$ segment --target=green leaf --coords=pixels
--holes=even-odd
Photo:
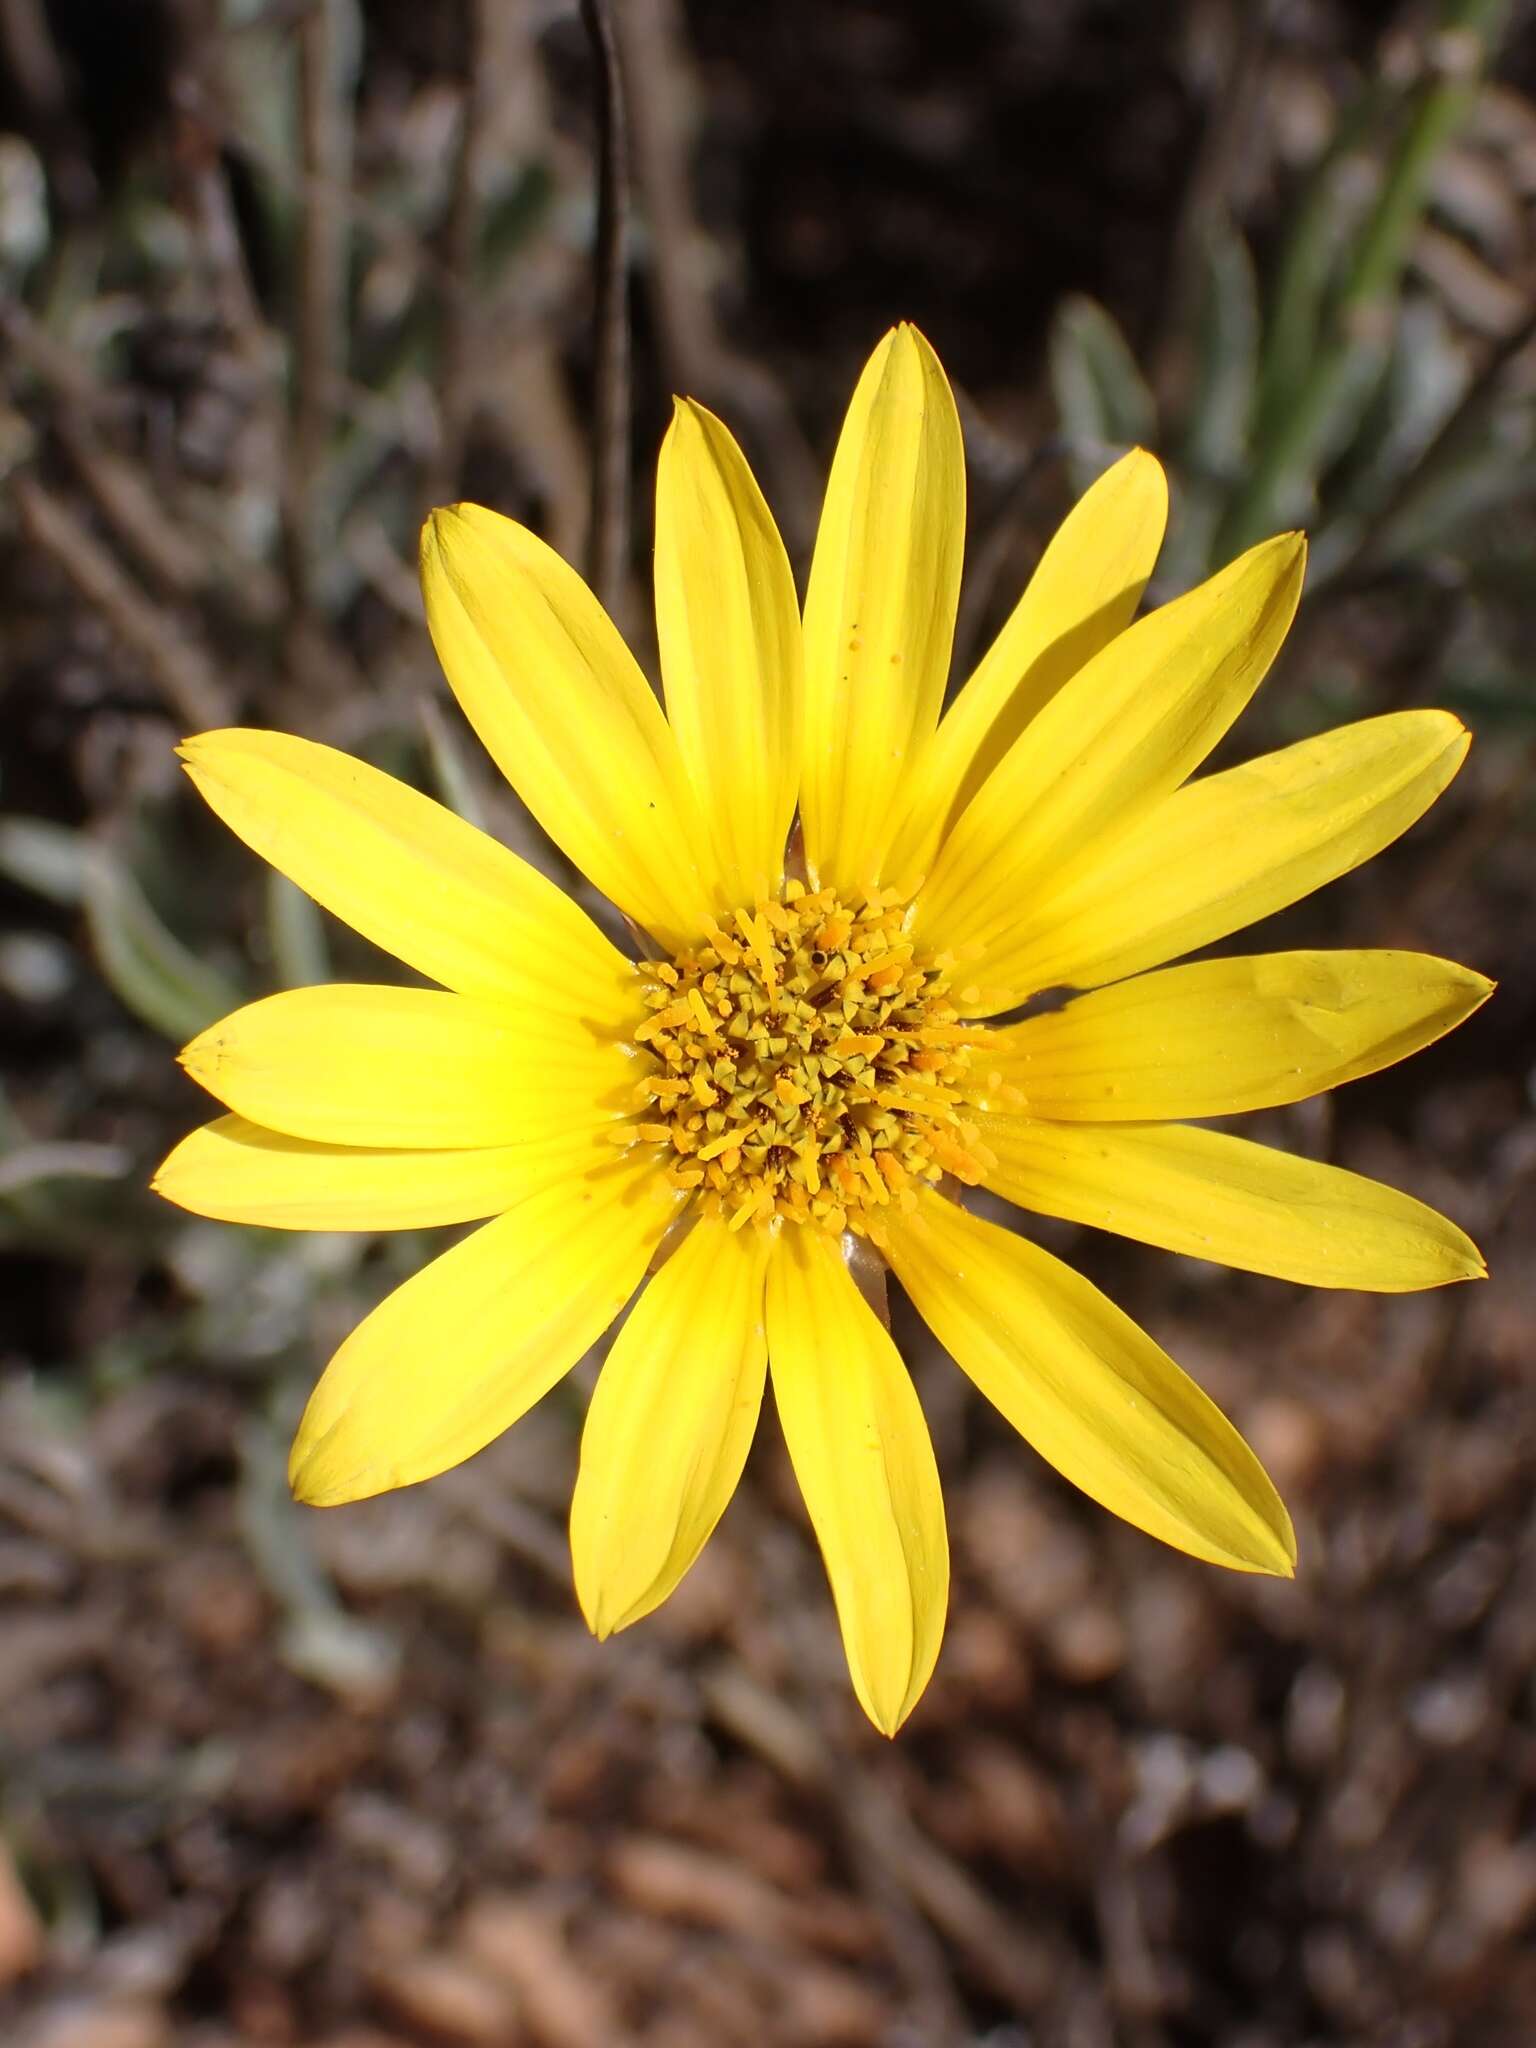
[[[74,907],[82,900],[88,856],[88,846],[79,833],[48,821],[20,815],[0,819],[0,873],[37,895],[59,905]]]
[[[1196,334],[1197,362],[1184,433],[1184,458],[1189,468],[1217,479],[1235,473],[1246,451],[1254,401],[1258,365],[1259,325],[1258,293],[1253,263],[1245,239],[1226,221],[1215,222],[1202,247]]]
[[[133,1014],[177,1043],[183,1043],[246,1000],[242,992],[196,955],[168,930],[121,859],[107,847],[92,847],[85,869],[84,902],[87,923],[100,969],[116,995]]]
[[[318,985],[332,980],[330,953],[321,912],[312,898],[276,870],[269,869],[266,880],[267,924],[273,959],[282,988]]]
[[[464,751],[435,702],[428,698],[423,703],[420,716],[435,793],[461,818],[480,829],[485,829],[485,814]]]
[[[1157,407],[1128,342],[1110,314],[1094,300],[1077,295],[1066,300],[1057,312],[1050,335],[1049,364],[1052,388],[1063,431],[1075,447],[1071,465],[1078,488],[1083,488],[1104,468],[1104,450],[1152,442],[1157,432]]]

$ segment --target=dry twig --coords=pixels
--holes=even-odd
[[[476,253],[480,216],[480,195],[488,107],[496,77],[489,59],[495,31],[493,0],[472,0],[469,9],[469,52],[446,222],[437,403],[440,439],[429,477],[429,502],[440,503],[454,497],[476,403]]]
[[[24,532],[33,543],[53,558],[79,593],[96,608],[150,674],[184,730],[195,731],[231,722],[232,698],[212,672],[202,650],[184,633],[178,621],[150,601],[61,499],[34,477],[26,476],[14,483],[15,501]]]
[[[596,65],[599,133],[598,207],[596,237],[595,384],[587,579],[611,614],[617,609],[622,590],[629,507],[630,433],[630,352],[626,297],[628,170],[627,117],[619,54],[607,0],[582,0],[581,10]]]
[[[679,79],[685,60],[669,0],[630,0],[614,19],[629,79],[636,185],[650,226],[645,273],[666,374],[674,390],[715,403],[749,427],[769,485],[769,495],[792,555],[799,557],[809,550],[820,489],[819,468],[781,387],[761,366],[731,349],[720,335],[699,257],[706,238],[696,219],[690,193],[687,125]]]
[[[350,180],[350,117],[341,62],[341,27],[333,0],[316,0],[303,17],[298,33],[301,130],[306,196],[301,225],[290,441],[285,479],[284,560],[295,612],[294,628],[302,636],[311,628],[315,606],[313,567],[319,557],[318,504],[336,390],[342,374],[345,223],[344,199]]]

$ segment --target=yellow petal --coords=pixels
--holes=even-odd
[[[625,1157],[578,1173],[567,1168],[412,1276],[366,1317],[334,1355],[305,1409],[289,1463],[294,1494],[311,1505],[330,1506],[429,1478],[473,1455],[523,1415],[595,1342],[631,1295],[680,1200],[648,1161]]]
[[[964,539],[965,494],[962,437],[953,398],[935,354],[915,328],[904,325],[885,336],[856,387],[833,461],[812,563],[805,607],[805,739],[801,807],[808,864],[817,881],[854,896],[880,878],[884,850],[899,819],[898,801],[910,765],[935,729],[950,662]]]
[[[1236,931],[1310,893],[1373,856],[1416,821],[1456,774],[1470,741],[1459,721],[1443,711],[1412,711],[1378,717],[1321,735],[1183,787],[1105,846],[1046,878],[1011,928],[989,945],[971,971],[978,981],[1025,993],[1056,986],[1088,987],[1134,974]]]
[[[870,1719],[884,1733],[893,1735],[921,1696],[939,1651],[948,1597],[948,1551],[940,1487],[927,1427],[911,1380],[896,1348],[849,1276],[836,1243],[811,1226],[785,1228],[769,1268],[767,1295],[768,1344],[775,1398],[787,1446],[829,1575],[855,1692]]]
[[[977,1064],[1024,1097],[987,1094],[984,1103],[997,1110],[1011,1103],[1042,1117],[1093,1120],[1160,1120],[1219,1116],[1297,1101],[1385,1067],[1433,1042],[1465,1018],[1491,994],[1492,983],[1467,968],[1429,955],[1385,951],[1303,952],[1216,959],[1153,972],[1076,998],[1064,1008],[988,1034]]]
[[[1144,1531],[1205,1561],[1243,1570],[1291,1576],[1297,1551],[1289,1516],[1255,1455],[1215,1405],[1153,1340],[1078,1273],[1024,1239],[927,1190],[915,1215],[898,1214],[888,1228],[890,1264],[925,1321],[968,1376],[1041,1456],[1098,1503]]]
[[[248,1005],[205,1030],[179,1055],[188,1072],[227,1107],[268,1129],[329,1144],[437,1149],[492,1146],[596,1126],[629,1110],[636,1068],[629,1054],[577,1024],[493,1001],[430,990],[340,984],[289,990]]]
[[[933,740],[914,766],[908,814],[886,860],[889,873],[916,881],[928,871],[943,837],[1028,724],[1078,670],[1130,624],[1162,543],[1168,507],[1167,481],[1155,456],[1136,448],[1104,471],[1072,509],[1049,543],[1017,606],[944,717]]]
[[[421,568],[428,623],[440,661],[460,704],[497,764],[546,831],[597,887],[655,937],[673,950],[701,934],[713,913],[728,908],[710,871],[707,836],[673,736],[650,688],[613,624],[579,576],[534,534],[483,507],[466,504],[434,512],[423,530]]]
[[[1026,1118],[981,1118],[982,1138],[998,1160],[984,1185],[1026,1208],[1093,1226],[1190,1256],[1314,1286],[1401,1292],[1482,1276],[1485,1269],[1477,1249],[1453,1223],[1412,1198],[1365,1177],[1211,1130],[1176,1124],[1133,1125],[1037,1122]]]
[[[770,1239],[755,1229],[733,1232],[719,1215],[702,1217],[647,1287],[617,1337],[599,1378],[583,1430],[579,1474],[571,1509],[571,1548],[577,1592],[589,1625],[600,1638],[641,1618],[663,1602],[692,1565],[734,1493],[757,1424],[765,1378],[764,1275]]]
[[[668,716],[712,836],[716,868],[731,907],[753,905],[778,890],[796,797],[799,767],[801,655],[798,601],[784,546],[744,456],[723,424],[700,405],[681,399],[661,451],[657,483],[655,578],[658,639]]]
[[[561,889],[495,840],[396,779],[333,748],[279,733],[233,729],[197,735],[180,748],[190,778],[218,816],[250,847],[347,924],[421,973],[463,994],[511,995],[617,1025],[634,1009],[635,971]]]
[[[1299,598],[1305,555],[1304,538],[1293,533],[1261,544],[1204,584],[1132,624],[1062,687],[1018,739],[955,825],[918,900],[914,928],[920,941],[947,950],[994,939],[1027,916],[1032,897],[1057,868],[1173,792],[1219,740],[1246,704],[1280,647]]]
[[[189,1134],[156,1172],[152,1185],[161,1196],[194,1213],[236,1223],[294,1230],[389,1231],[477,1221],[509,1209],[548,1170],[551,1160],[586,1164],[599,1144],[590,1133],[578,1140],[566,1135],[534,1143],[450,1151],[365,1149],[322,1144],[285,1135],[228,1115]]]

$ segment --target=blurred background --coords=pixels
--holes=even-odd
[[[1262,2048],[1526,2048],[1536,2037],[1536,1461],[1532,922],[1536,901],[1536,25],[1530,5],[1326,0],[611,0],[611,14],[540,0],[0,0],[0,1870],[0,2040],[21,2048]],[[436,1241],[288,1236],[197,1222],[146,1192],[149,1168],[208,1108],[170,1053],[228,1007],[285,984],[395,972],[248,856],[182,786],[172,742],[226,721],[280,726],[352,749],[429,789],[579,888],[469,743],[423,633],[412,556],[425,509],[465,494],[529,522],[579,564],[608,561],[615,607],[648,663],[649,491],[672,390],[702,397],[748,447],[803,575],[831,438],[864,355],[903,316],[929,333],[962,396],[972,503],[959,669],[1005,613],[1071,495],[1132,440],[1169,464],[1177,518],[1152,595],[1171,596],[1260,535],[1302,521],[1315,538],[1303,618],[1239,736],[1237,756],[1401,705],[1449,705],[1477,734],[1468,768],[1428,820],[1372,865],[1261,930],[1261,945],[1392,944],[1448,953],[1502,980],[1492,1005],[1412,1065],[1263,1121],[1261,1136],[1386,1178],[1449,1211],[1489,1253],[1487,1285],[1407,1298],[1312,1294],[1051,1224],[1040,1227],[1184,1362],[1251,1436],[1296,1513],[1303,1565],[1294,1586],[1229,1577],[1160,1548],[1079,1499],[1007,1432],[897,1309],[944,1469],[957,1576],[936,1682],[896,1744],[873,1735],[849,1694],[829,1601],[771,1418],[716,1541],[660,1615],[599,1649],[574,1609],[563,1528],[588,1367],[466,1469],[387,1501],[316,1515],[289,1504],[282,1461],[301,1402],[335,1341]],[[605,249],[623,263],[634,358],[626,408],[599,310]],[[634,495],[588,515],[594,459],[613,482],[629,445]]]

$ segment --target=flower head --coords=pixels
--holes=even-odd
[[[1405,952],[1283,952],[1165,965],[1286,905],[1376,853],[1422,814],[1459,767],[1467,735],[1440,712],[1385,715],[1191,781],[1265,675],[1298,603],[1305,545],[1286,534],[1138,620],[1167,512],[1162,470],[1140,450],[1111,466],[1066,519],[1004,628],[943,717],[964,534],[964,477],[957,411],[933,351],[907,326],[886,337],[861,377],[834,459],[802,617],[782,542],[736,442],[702,406],[680,402],[659,463],[655,579],[665,711],[580,577],[526,529],[473,504],[434,513],[422,539],[427,618],[450,684],[485,745],[548,834],[646,938],[632,961],[564,894],[515,854],[412,789],[328,747],[256,730],[203,734],[182,749],[191,778],[230,828],[320,902],[437,986],[301,988],[254,1003],[201,1034],[182,1060],[231,1113],[185,1139],[159,1171],[159,1190],[195,1212],[276,1227],[377,1230],[482,1221],[366,1316],[331,1361],[303,1415],[290,1470],[300,1499],[335,1504],[429,1477],[478,1451],[551,1388],[639,1293],[606,1358],[586,1420],[570,1531],[579,1601],[600,1635],[657,1607],[692,1564],[738,1483],[768,1379],[832,1585],[857,1696],[879,1728],[896,1729],[930,1677],[947,1608],[948,1554],[935,1459],[910,1375],[847,1263],[859,1241],[887,1264],[952,1358],[1041,1454],[1106,1508],[1202,1560],[1287,1575],[1296,1555],[1289,1517],[1251,1450],[1175,1362],[1082,1277],[1017,1232],[970,1213],[962,1188],[1224,1264],[1316,1285],[1402,1291],[1480,1274],[1478,1252],[1450,1221],[1376,1182],[1206,1128],[1200,1120],[1292,1102],[1388,1064],[1440,1036],[1484,1000],[1490,984],[1456,964]]]

